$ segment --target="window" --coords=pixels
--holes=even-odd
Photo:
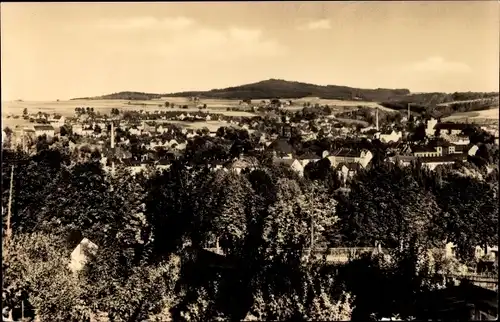
[[[450,146],[449,148],[449,152],[450,154],[455,153],[455,147],[454,146]]]

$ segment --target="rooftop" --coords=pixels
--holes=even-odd
[[[43,131],[54,130],[54,127],[50,125],[34,125],[34,130],[37,131]]]

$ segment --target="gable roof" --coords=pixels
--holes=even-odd
[[[297,157],[297,159],[302,160],[318,160],[322,158],[320,157],[314,153],[310,152],[308,152],[306,153],[301,155]]]
[[[416,145],[412,147],[411,148],[412,152],[415,153],[423,153],[432,152],[436,152],[436,149],[434,147],[428,146],[424,146]]]
[[[296,160],[297,159],[289,159],[273,158],[273,164],[282,164],[287,166],[291,166]]]
[[[360,157],[361,153],[361,152],[353,150],[354,149],[352,149],[341,148],[334,151],[330,154],[330,156],[341,157]]]
[[[469,127],[471,127],[471,124],[458,123],[446,122],[444,123],[437,123],[434,127],[434,129],[445,130],[463,130]]]
[[[440,156],[434,157],[425,157],[417,158],[423,163],[444,162],[446,162],[465,161],[467,159],[467,155],[463,154],[451,154],[449,155]]]
[[[362,167],[361,166],[359,163],[351,162],[342,162],[337,165],[336,169],[339,171],[345,166],[349,171],[357,171],[361,170]]]
[[[54,127],[50,125],[34,125],[34,130],[37,131],[47,131],[54,130]]]
[[[277,152],[285,153],[286,154],[290,154],[294,152],[293,149],[293,148],[286,140],[282,139],[278,139],[274,141],[268,146],[268,148],[276,151]]]

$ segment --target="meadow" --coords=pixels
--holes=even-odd
[[[2,128],[7,126],[13,128],[17,126],[26,126],[32,124],[28,121],[21,118],[16,119],[6,116],[21,115],[26,107],[30,114],[35,114],[38,112],[42,112],[50,114],[56,113],[67,117],[74,116],[76,107],[92,107],[94,111],[104,114],[110,114],[112,108],[117,108],[123,111],[143,110],[152,112],[156,110],[195,112],[200,111],[195,105],[186,98],[178,97],[169,97],[167,101],[175,104],[177,107],[173,108],[163,106],[166,100],[134,101],[129,102],[125,100],[80,100],[58,101],[8,101],[2,102],[1,110],[2,112]],[[227,111],[227,107],[238,107],[238,101],[224,100],[215,100],[204,100],[201,104],[207,104],[209,113],[218,114],[222,114],[230,116],[244,116],[249,117],[256,115],[253,113],[242,111]],[[179,107],[181,105],[188,105],[187,109]]]
[[[494,123],[498,124],[499,120],[499,111],[500,113],[499,107],[495,107],[490,109],[478,111],[474,111],[461,113],[457,113],[443,119],[443,121],[460,122],[458,123],[469,121],[467,122],[482,124],[494,124]]]
[[[220,114],[231,116],[238,116],[249,117],[257,115],[246,111],[227,111],[227,108],[234,108],[239,107],[239,100],[221,99],[203,99],[196,104],[185,97],[170,97],[158,100],[137,101],[117,100],[79,100],[57,101],[4,101],[1,106],[2,114],[2,127],[8,126],[14,128],[17,126],[24,126],[32,124],[21,118],[15,119],[11,117],[7,118],[8,115],[21,115],[26,107],[30,114],[35,114],[38,112],[42,112],[51,114],[56,113],[67,117],[74,116],[75,108],[80,107],[92,107],[95,112],[99,112],[103,114],[110,114],[111,109],[117,108],[123,111],[141,110],[150,111],[161,110],[191,112],[199,111],[197,105],[202,104],[206,104],[209,113]],[[285,109],[294,110],[298,110],[302,109],[305,102],[310,102],[313,107],[315,104],[328,105],[333,108],[336,112],[341,112],[348,108],[352,108],[357,106],[378,107],[383,110],[393,111],[374,102],[352,101],[347,101],[327,99],[322,99],[315,97],[305,97],[307,98],[292,99],[293,104]],[[165,101],[175,104],[174,108],[164,106]],[[187,110],[180,107],[187,104]],[[253,101],[257,104],[257,99]]]

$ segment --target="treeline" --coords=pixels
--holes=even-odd
[[[283,98],[284,99],[290,98],[317,97],[328,99],[355,100],[354,99],[369,101],[384,101],[396,97],[407,95],[411,92],[406,89],[364,89],[332,85],[323,86],[305,83],[288,81],[276,79],[270,79],[260,82],[221,89],[213,89],[209,91],[194,91],[166,94],[153,94],[133,92],[123,92],[86,99],[122,99],[129,100],[138,99],[143,100],[154,99],[164,97],[193,97],[243,100]]]
[[[411,111],[424,115],[439,117],[445,117],[456,112],[467,112],[487,109],[498,104],[499,93],[495,92],[456,92],[451,94],[445,93],[431,93],[411,94],[404,97],[394,98],[394,99],[381,102],[380,104],[385,107],[397,110],[407,110],[409,104],[411,104]]]
[[[105,95],[92,97],[75,98],[71,100],[147,100],[158,99],[164,96],[161,94],[154,94],[150,93],[138,92],[124,91],[126,92],[121,92]]]
[[[118,168],[116,177],[108,176],[97,162],[74,164],[66,148],[55,149],[45,148],[31,158],[19,152],[5,153],[2,162],[2,203],[7,204],[11,164],[15,165],[11,224],[13,237],[3,261],[3,287],[8,307],[20,307],[20,303],[38,310],[39,318],[53,321],[88,320],[91,314],[106,312],[113,321],[153,320],[240,320],[251,315],[260,320],[367,320],[373,313],[380,317],[398,313],[403,316],[415,315],[415,294],[436,286],[439,269],[428,261],[420,265],[426,249],[443,246],[445,240],[454,242],[463,261],[471,261],[473,247],[479,244],[497,245],[498,169],[495,165],[441,167],[434,175],[417,164],[404,168],[382,162],[362,171],[350,181],[350,194],[339,194],[339,179],[326,160],[308,167],[304,178],[287,168],[274,166],[269,159],[262,158],[257,169],[248,169],[239,174],[229,171],[211,171],[205,163],[192,162],[197,158],[215,154],[215,145],[208,145],[203,151],[193,144],[182,160],[175,161],[168,171],[132,176]],[[380,242],[394,258],[393,264],[374,258],[364,258],[338,271],[321,260],[306,256],[311,246],[372,246]],[[74,279],[66,267],[71,252],[82,236],[98,245],[98,251],[78,279]],[[204,247],[215,247],[217,242],[226,255],[224,259],[203,251]],[[242,133],[221,131],[220,135],[245,143],[246,138]]]
[[[265,81],[222,89],[214,89],[209,91],[199,92],[185,92],[169,94],[168,96],[197,96],[210,98],[237,99],[264,99],[281,98],[286,99],[290,98],[317,97],[327,99],[336,99],[351,100],[355,99],[371,101],[385,100],[397,95],[406,95],[410,93],[408,89],[363,89],[332,85],[323,86],[305,83],[281,80],[279,79],[270,79]]]

